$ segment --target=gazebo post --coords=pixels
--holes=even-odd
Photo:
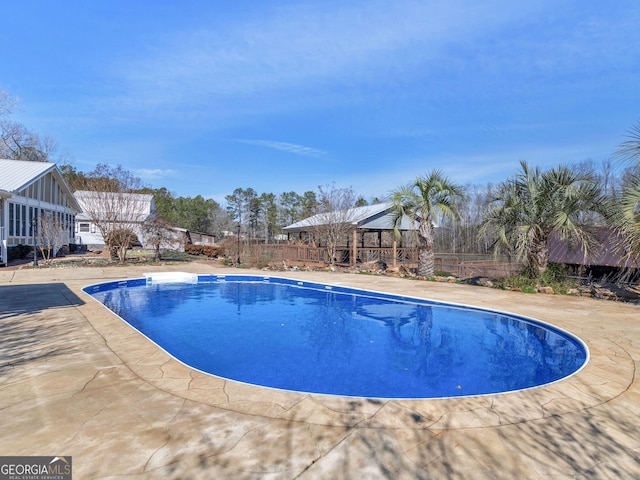
[[[352,245],[352,250],[351,261],[350,263],[353,267],[356,263],[357,253],[357,230],[355,227],[352,233],[352,240],[353,238]]]
[[[392,243],[392,256],[393,260],[392,264],[394,268],[395,267],[397,266],[397,241],[395,237],[394,236]]]

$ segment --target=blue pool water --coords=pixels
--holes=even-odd
[[[191,283],[159,283],[150,278],[107,283],[84,288],[87,292],[177,359],[196,369],[230,379],[257,385],[305,392],[380,398],[438,398],[488,394],[523,389],[553,382],[573,374],[584,365],[588,357],[586,347],[579,339],[552,326],[521,317],[479,309],[386,294],[271,277],[194,275]]]

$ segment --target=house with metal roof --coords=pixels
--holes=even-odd
[[[75,191],[74,196],[82,211],[76,218],[76,234],[77,242],[88,247],[101,248],[105,246],[105,241],[102,230],[130,229],[137,237],[143,247],[149,247],[151,243],[144,226],[145,222],[152,220],[156,217],[155,202],[152,195],[145,194],[113,192]]]
[[[54,222],[61,229],[61,247],[74,243],[74,228],[76,215],[80,212],[80,207],[55,163],[0,159],[0,265],[6,265],[8,259],[25,247],[36,247],[43,232],[39,232],[39,226],[46,219]]]

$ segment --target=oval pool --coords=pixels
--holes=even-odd
[[[256,385],[303,392],[375,398],[441,398],[490,394],[519,390],[555,382],[580,370],[588,361],[588,349],[580,339],[558,328],[529,318],[459,305],[356,289],[273,277],[230,275],[172,274],[148,274],[145,278],[91,285],[84,290],[178,360],[198,370],[226,378]]]

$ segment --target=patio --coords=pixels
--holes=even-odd
[[[302,394],[249,386],[199,373],[177,362],[81,291],[81,287],[106,280],[141,277],[144,272],[173,270],[195,273],[270,273],[193,264],[158,267],[63,268],[0,270],[0,423],[3,427],[0,455],[73,455],[74,478],[164,478],[305,479],[326,478],[455,479],[640,478],[640,385],[636,378],[636,365],[640,358],[640,311],[638,306],[576,297],[525,294],[464,285],[416,281],[377,276],[319,272],[274,272],[272,276],[295,278],[474,305],[533,317],[566,329],[581,337],[590,347],[591,361],[579,374],[555,384],[518,393],[446,400],[374,400]]]

